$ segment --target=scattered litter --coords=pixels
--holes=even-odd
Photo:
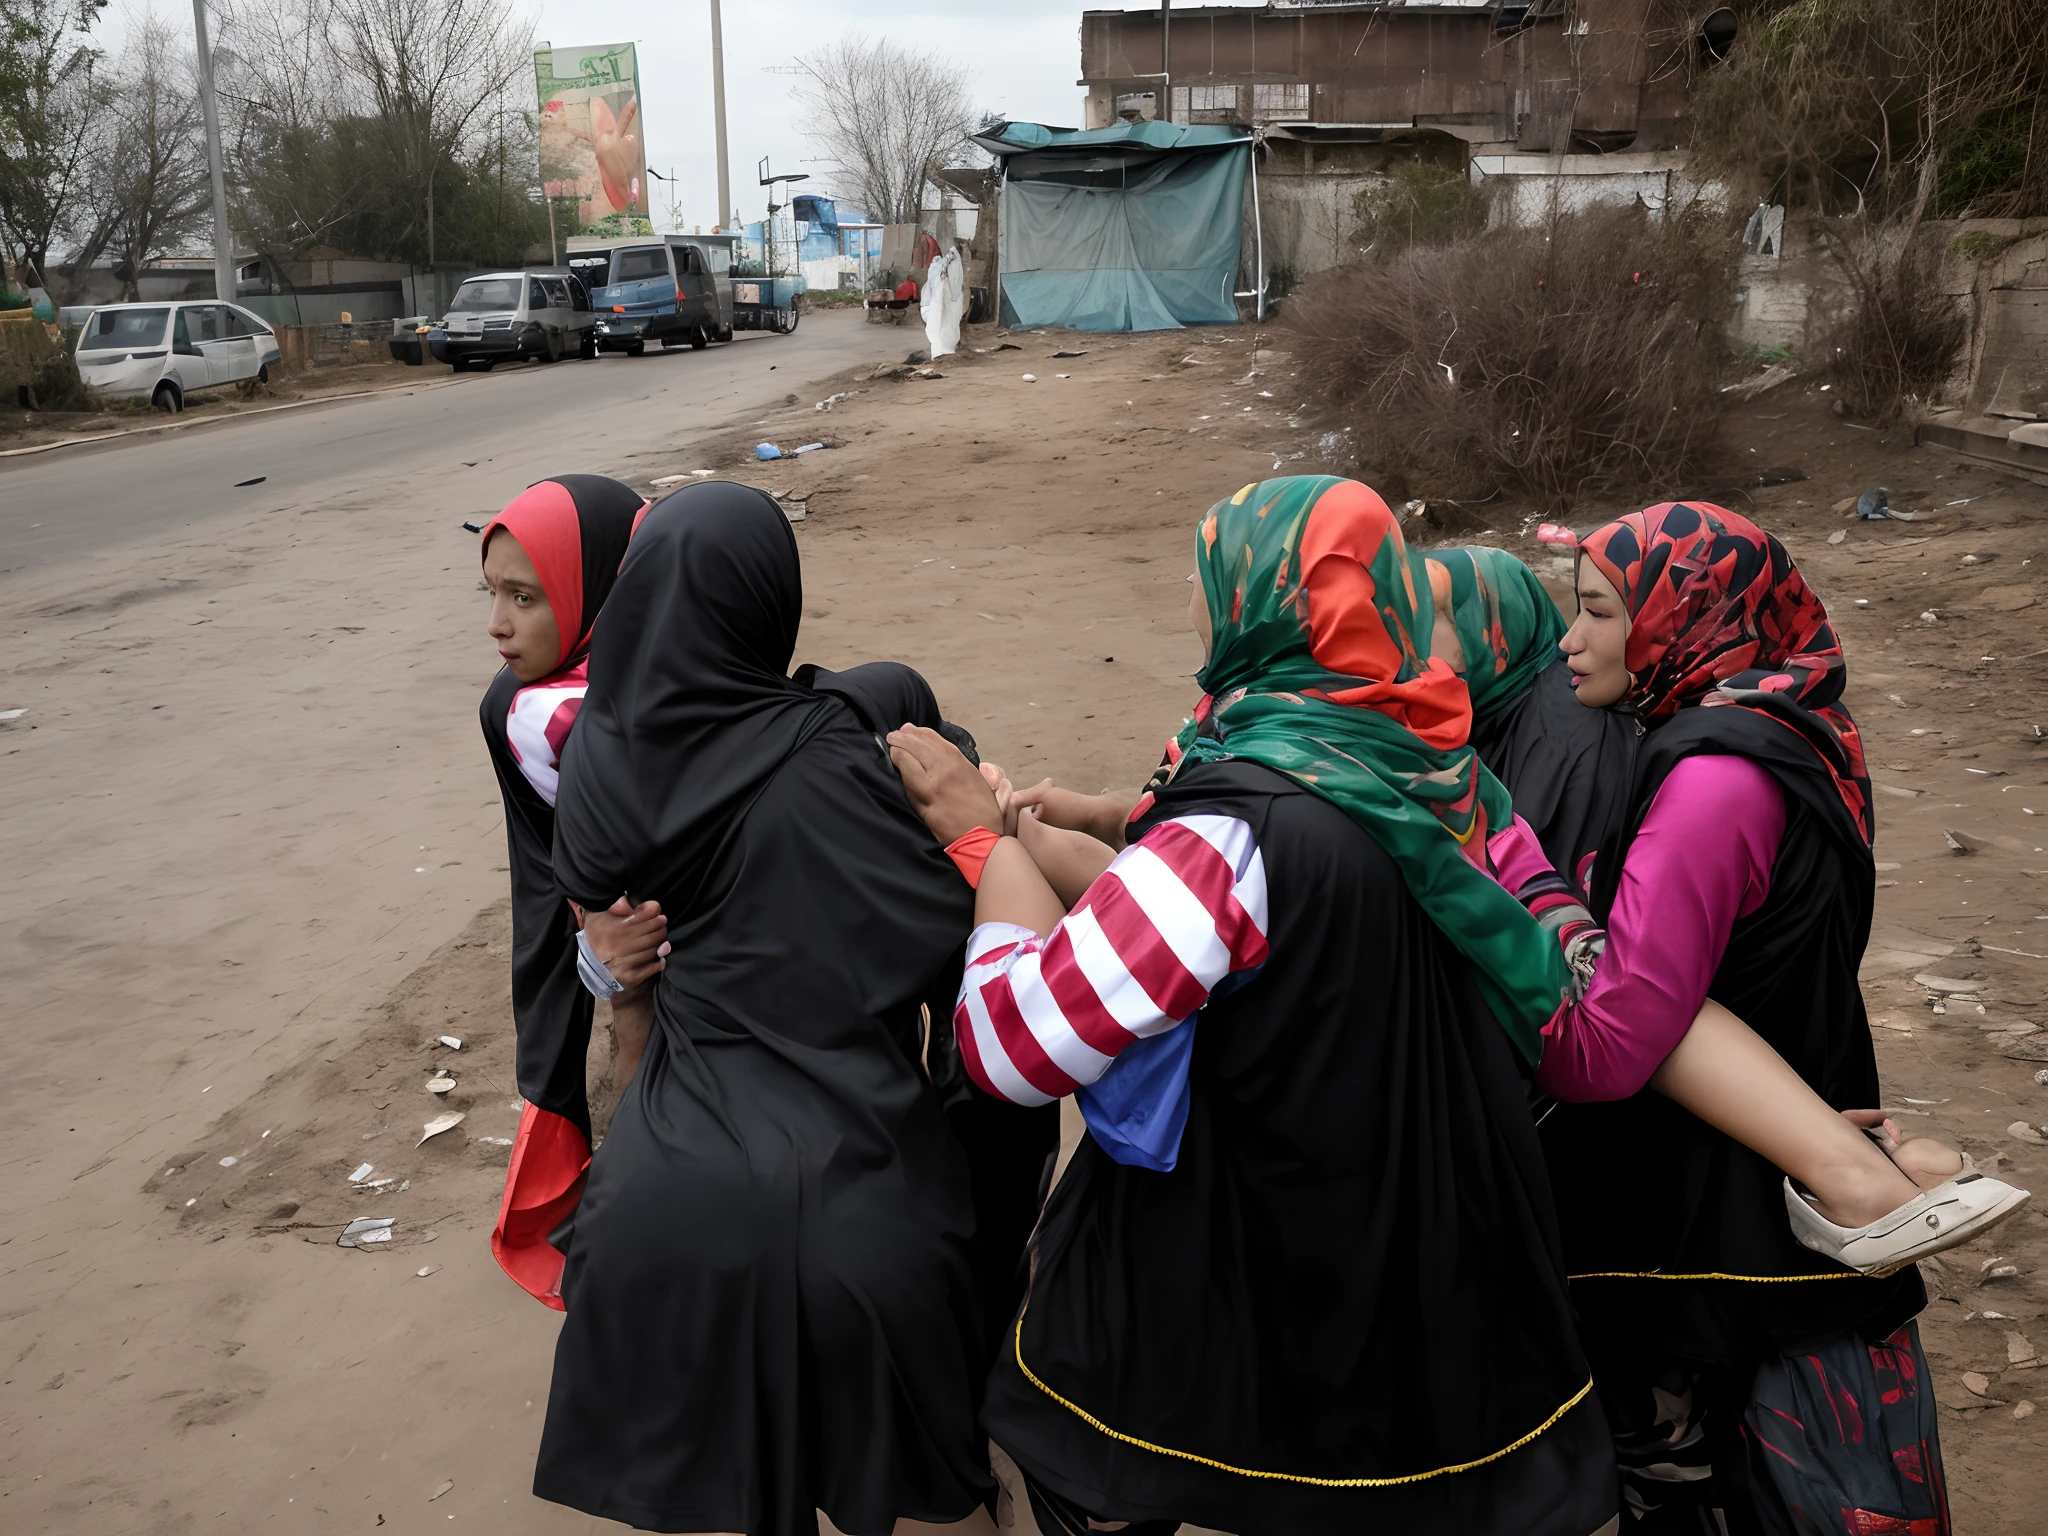
[[[2044,1138],[2040,1132],[2024,1121],[2017,1121],[2006,1127],[2009,1134],[2022,1141],[2032,1145],[2048,1145],[2048,1138]]]
[[[426,1123],[421,1137],[415,1146],[420,1145],[427,1140],[453,1129],[465,1119],[465,1113],[451,1111],[438,1116]]]
[[[1070,374],[1064,373],[1055,374],[1055,378],[1064,380],[1072,377]],[[1249,410],[1250,406],[1244,409]]]
[[[1855,509],[1857,517],[1861,520],[1875,520],[1888,518],[1892,515],[1888,505],[1888,492],[1884,487],[1868,489],[1857,498]]]
[[[1922,612],[1919,616],[1922,622],[1932,623],[1937,622],[1939,618],[1938,612],[1933,609],[1929,609]]]
[[[1998,1263],[1988,1269],[1984,1275],[1985,1280],[2017,1277],[2019,1273],[2017,1266],[2006,1263]]]
[[[243,488],[260,484],[267,480],[267,476],[261,475],[234,484],[236,488]]]
[[[1962,855],[1973,854],[1979,851],[1985,846],[1982,840],[1959,830],[1944,829],[1943,836],[1946,843],[1952,852]]]
[[[1949,1101],[1945,1098],[1933,1100],[1921,1099],[1906,1097],[1903,1101],[1908,1104],[1927,1106],[1935,1106]]]
[[[219,1166],[226,1168],[230,1168],[234,1166],[238,1163],[239,1159],[234,1156],[227,1156],[219,1159]]]
[[[463,1042],[460,1038],[447,1035],[438,1036],[439,1042],[451,1050],[460,1051]]]
[[[715,475],[717,471],[713,469],[696,469],[687,473],[693,478],[707,478]]]
[[[1977,499],[1981,499],[1981,496],[1973,496],[1950,501],[1944,505],[1949,507],[1965,505],[1970,503]]]
[[[27,713],[26,707],[0,711],[0,721],[10,721],[21,717]]]
[[[814,405],[814,411],[823,412],[832,410],[838,402],[857,396],[861,391],[853,390],[836,392]]]
[[[364,1162],[357,1167],[349,1176],[349,1182],[353,1184],[359,1184],[367,1180],[374,1170],[372,1163]]]
[[[439,1271],[442,1266],[430,1264],[422,1267],[416,1271],[416,1276],[422,1278],[427,1277]]]
[[[1964,1386],[1973,1394],[1980,1397],[1988,1396],[1991,1381],[1985,1375],[1975,1372],[1964,1372],[1961,1377]]]
[[[472,520],[463,520],[461,525],[464,530],[476,534],[481,534],[487,523],[483,521]]]
[[[451,1077],[440,1075],[429,1080],[425,1085],[426,1090],[437,1095],[444,1095],[456,1088],[456,1081]]]
[[[648,483],[652,486],[657,488],[677,484],[691,477],[686,474],[676,474],[655,478]]]
[[[782,450],[773,443],[763,442],[755,448],[754,453],[757,460],[764,461],[774,460],[783,457]]]
[[[435,1501],[453,1489],[455,1485],[452,1480],[444,1480],[429,1497],[428,1502]]]
[[[337,1240],[337,1246],[353,1248],[392,1241],[394,1218],[380,1218],[360,1217],[349,1222]]]
[[[923,379],[933,380],[944,379],[947,375],[935,368],[927,366],[914,370],[912,376]]]
[[[1750,400],[1795,377],[1792,370],[1776,363],[1768,366],[1760,373],[1746,380],[1721,387],[1720,393],[1733,395],[1737,400]]]
[[[1868,599],[1855,599],[1855,606],[1862,608],[1866,608],[1870,605]]]
[[[1915,982],[1930,991],[1948,994],[1966,994],[1983,990],[1989,984],[1980,979],[1950,978],[1931,973],[1922,973],[1914,975]]]
[[[2020,1332],[2008,1331],[2005,1335],[2009,1365],[2027,1365],[2039,1363],[2035,1348]]]
[[[2021,1401],[2014,1406],[2012,1417],[2016,1420],[2022,1420],[2031,1416],[2035,1410],[2034,1404],[2030,1401]]]
[[[512,1138],[487,1136],[476,1138],[482,1144],[497,1146],[512,1146]]]
[[[1839,545],[1846,541],[1847,535],[1847,529],[1835,531],[1829,535],[1826,541],[1829,545]]]
[[[2037,1086],[2048,1086],[2048,1067],[2034,1073],[2033,1081]]]
[[[1054,359],[1074,358],[1088,355],[1088,349],[1069,349],[1056,351],[1053,355]]]
[[[799,447],[791,451],[791,456],[800,455],[824,449],[831,445],[821,442],[813,442]]]
[[[1037,382],[1036,375],[1030,373],[1026,373],[1021,376],[1022,382]]]

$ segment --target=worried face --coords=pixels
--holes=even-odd
[[[491,595],[490,619],[487,630],[505,664],[521,682],[535,682],[555,670],[560,652],[560,627],[533,564],[518,540],[502,528],[494,533],[483,557],[484,580]]]
[[[1626,667],[1626,648],[1630,625],[1627,609],[1617,589],[1593,561],[1582,557],[1578,562],[1576,584],[1579,613],[1560,644],[1572,674],[1571,683],[1579,703],[1593,708],[1606,707],[1623,700],[1633,681]]]

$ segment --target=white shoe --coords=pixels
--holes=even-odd
[[[2030,1199],[2030,1192],[1977,1173],[1965,1173],[1940,1185],[1862,1228],[1844,1228],[1826,1220],[1795,1187],[1790,1177],[1784,1180],[1785,1201],[1794,1235],[1802,1245],[1872,1277],[1884,1277],[1914,1261],[1970,1241],[2012,1215]]]

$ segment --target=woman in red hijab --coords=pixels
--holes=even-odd
[[[553,875],[554,812],[560,757],[585,695],[589,636],[646,505],[627,485],[600,476],[566,475],[536,482],[486,525],[480,542],[484,577],[492,597],[489,631],[504,665],[484,697],[480,716],[505,808],[513,905],[512,973],[518,1083],[524,1104],[492,1244],[500,1264],[520,1286],[559,1311],[563,1250],[550,1241],[575,1209],[591,1154],[591,1124],[585,1084],[585,1062],[593,1016],[592,996],[579,976],[579,927]],[[657,903],[589,915],[585,939],[598,966],[610,957],[610,980],[598,972],[600,987],[622,986],[611,1000],[621,1047],[618,1076],[629,1076],[646,1036],[646,983],[660,969],[665,927]]]

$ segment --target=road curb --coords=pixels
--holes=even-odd
[[[281,412],[391,393],[420,393],[453,386],[462,380],[450,378],[434,382],[416,382],[287,402],[232,414],[166,422],[48,443],[0,451],[0,459],[31,455],[122,439],[132,436],[168,432],[244,420],[257,415]]]

